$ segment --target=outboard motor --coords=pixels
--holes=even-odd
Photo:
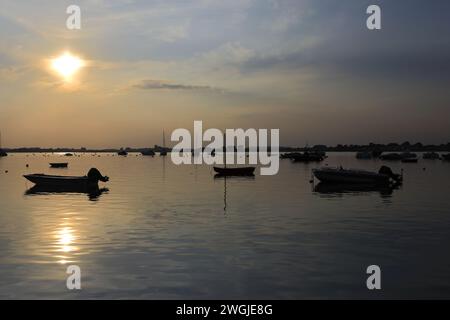
[[[378,172],[380,174],[386,175],[393,179],[395,182],[399,182],[402,180],[402,176],[399,174],[394,174],[390,167],[384,165],[382,166],[381,166]]]
[[[102,176],[102,175],[99,170],[95,168],[91,168],[88,173],[87,176],[91,182],[96,182],[100,181],[105,182],[109,181],[109,177],[105,176]]]

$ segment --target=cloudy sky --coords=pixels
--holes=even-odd
[[[30,1],[0,0],[0,127],[6,147],[31,146],[103,147],[148,146],[161,142],[162,129],[168,132],[176,128],[192,128],[194,120],[203,120],[204,127],[229,128],[280,128],[281,145],[387,142],[403,142],[446,143],[450,138],[450,21],[450,2],[446,0],[421,1],[413,0],[380,1],[350,0],[141,0]],[[49,69],[49,60],[66,51],[87,61],[70,86]],[[382,7],[382,31],[369,31],[366,27],[366,9],[372,3]],[[66,7],[72,4],[80,5],[82,14],[82,30],[66,30]]]

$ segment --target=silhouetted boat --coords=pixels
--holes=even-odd
[[[388,185],[394,183],[400,183],[402,179],[401,175],[397,174],[394,174],[390,168],[382,165],[378,173],[369,171],[349,169],[337,168],[332,168],[326,167],[312,170],[314,176],[322,182],[327,183],[333,183],[372,184]]]
[[[440,155],[438,153],[434,152],[428,152],[423,154],[423,159],[427,159],[431,160],[440,159]]]
[[[68,163],[50,163],[50,167],[55,168],[66,168],[68,167]]]
[[[304,153],[297,153],[293,155],[292,156],[291,158],[293,162],[319,162],[324,160],[324,156],[323,155],[318,153],[305,151]]]
[[[220,175],[225,176],[250,176],[254,175],[255,167],[239,167],[229,168],[223,167],[225,168],[219,167],[213,167],[215,172],[216,172]]]
[[[119,156],[127,156],[128,154],[128,152],[124,150],[122,150],[117,153]]]
[[[286,153],[280,154],[280,159],[292,159],[296,156],[301,155],[301,153],[297,152],[290,152]]]
[[[402,156],[400,154],[396,153],[389,153],[387,154],[382,154],[379,159],[392,161],[401,160],[402,158]]]
[[[418,161],[418,159],[416,158],[404,158],[400,161],[403,163],[417,163]]]
[[[69,157],[74,156],[72,153],[66,153],[65,156]]]
[[[359,159],[372,159],[373,157],[371,152],[363,151],[359,152],[356,153],[356,158]]]
[[[140,153],[144,156],[155,156],[155,152],[153,150],[149,149],[147,150],[145,150]]]
[[[402,159],[408,159],[417,158],[417,154],[409,152],[403,152],[401,155]]]
[[[442,160],[446,161],[450,161],[450,154],[443,154],[442,156]]]
[[[106,176],[102,176],[100,172],[95,168],[91,168],[86,176],[63,176],[40,174],[35,174],[23,175],[26,179],[37,185],[53,186],[76,187],[88,187],[98,185],[98,181],[106,182],[110,179]]]

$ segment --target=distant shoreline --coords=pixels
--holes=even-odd
[[[437,145],[424,145],[420,143],[412,144],[406,142],[401,144],[396,143],[384,144],[352,145],[339,144],[335,146],[317,145],[310,147],[279,147],[280,152],[291,152],[311,150],[311,151],[340,152],[348,152],[371,151],[376,150],[384,152],[397,152],[401,151],[422,152],[429,152],[433,151],[438,152],[450,152],[450,143]],[[77,148],[43,148],[37,147],[5,148],[3,150],[9,153],[115,153],[124,150],[128,152],[142,152],[150,150],[157,152],[164,150],[170,153],[171,149],[158,146],[151,148],[109,148],[99,149]]]

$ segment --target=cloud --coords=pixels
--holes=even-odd
[[[219,89],[211,87],[210,86],[192,85],[178,84],[160,80],[143,80],[138,83],[133,85],[134,88],[142,89],[147,90],[159,90],[163,89],[170,90],[186,90],[215,91]]]

